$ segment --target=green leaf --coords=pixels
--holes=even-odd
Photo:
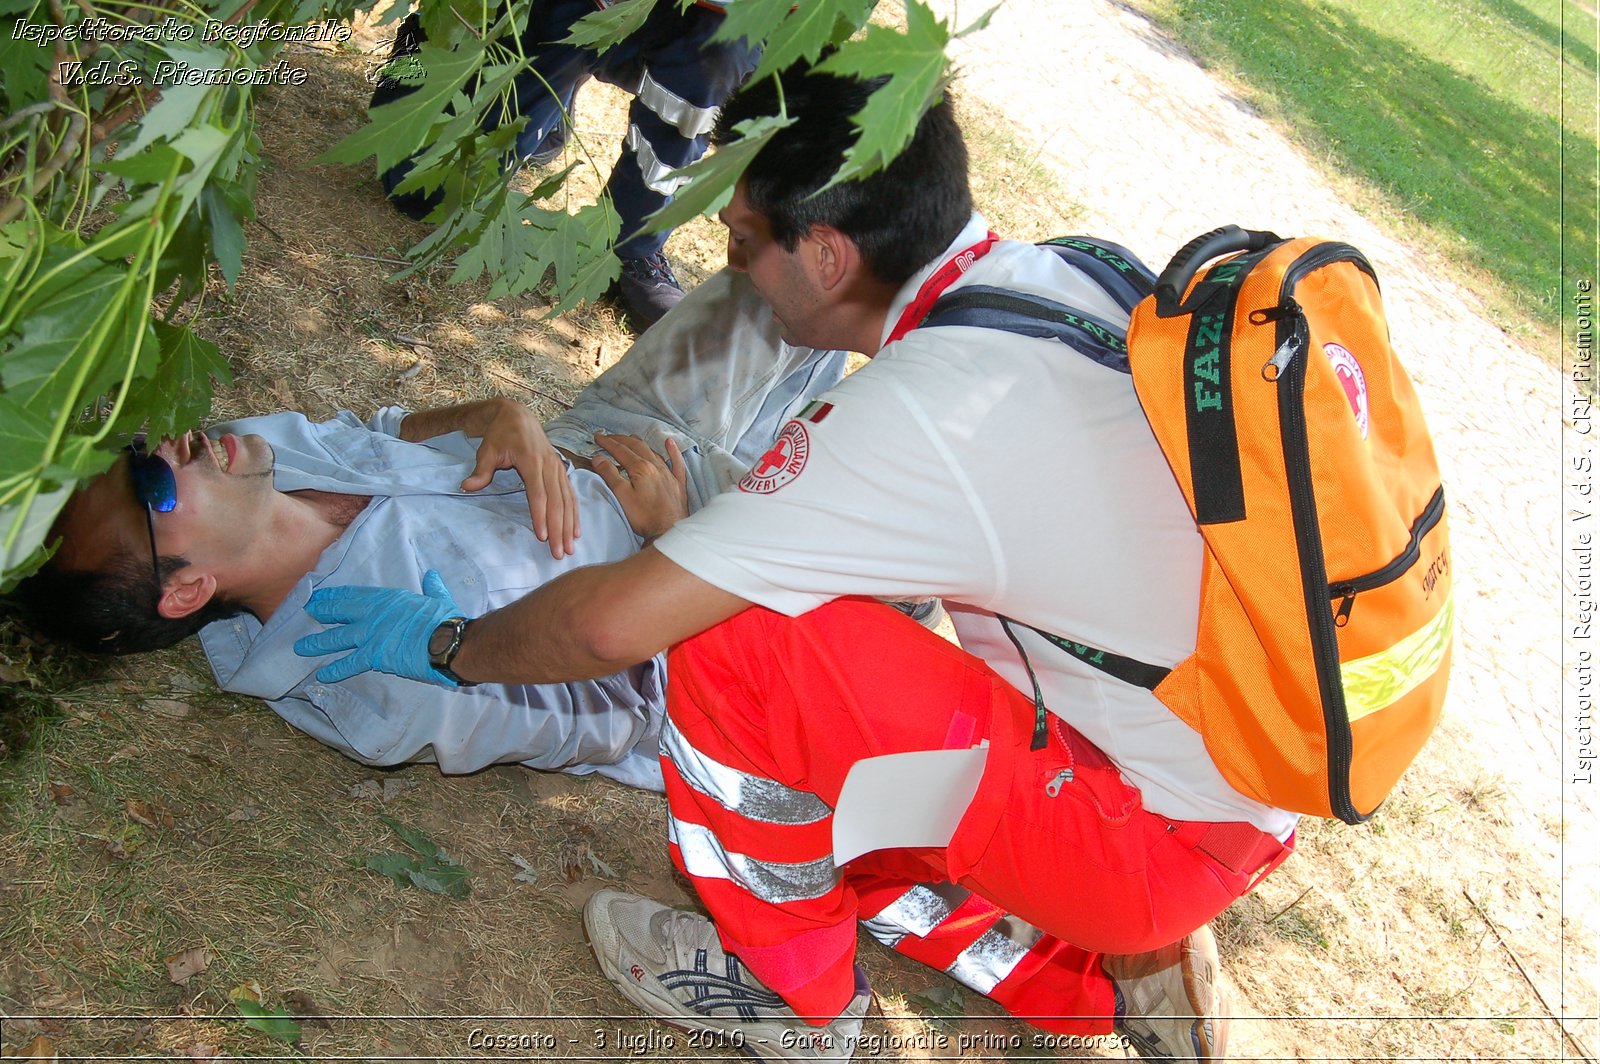
[[[195,124],[200,106],[205,102],[209,91],[204,85],[177,84],[164,87],[158,102],[137,123],[132,139],[118,149],[118,159],[131,159],[159,140],[167,140],[190,128]],[[181,60],[204,69],[209,65],[226,65],[219,62],[213,64],[207,57],[212,53],[200,53],[196,55],[187,55]]]
[[[394,853],[367,856],[362,866],[383,875],[403,886],[408,884],[460,900],[470,896],[470,871],[452,859],[424,833],[383,815],[381,819],[419,856]]]
[[[390,817],[381,815],[377,818],[389,827],[412,849],[423,857],[437,859],[444,853],[427,835],[418,829],[412,828]]]
[[[645,233],[668,231],[704,213],[713,213],[726,205],[740,177],[755,155],[763,148],[776,132],[792,124],[795,119],[787,116],[766,116],[740,122],[732,131],[740,136],[690,165],[675,171],[675,175],[691,178],[689,183],[680,188],[671,201],[647,219],[640,230]]]
[[[463,867],[452,862],[440,862],[436,864],[424,864],[407,871],[413,885],[425,890],[460,900],[470,896],[469,871]]]
[[[126,268],[88,257],[61,270],[30,300],[21,319],[21,330],[15,343],[0,356],[0,381],[14,399],[53,419],[66,407],[76,406],[83,397],[99,393],[108,380],[104,367],[114,362],[114,352],[91,341],[104,318],[120,311]],[[75,380],[82,372],[85,385],[79,388]]]
[[[403,887],[410,884],[409,871],[417,867],[415,857],[397,852],[384,854],[368,855],[362,867],[388,877],[398,885]]]
[[[52,49],[37,42],[14,38],[12,30],[19,15],[36,25],[50,20],[36,17],[45,7],[41,4],[35,7],[33,17],[28,17],[30,3],[4,5],[3,32],[0,32],[0,71],[4,72],[4,84],[0,86],[0,103],[8,102],[11,106],[5,109],[19,108],[30,102],[49,99],[49,74],[54,61]]]
[[[573,214],[561,214],[547,244],[554,249],[553,261],[557,286],[553,295],[555,304],[549,313],[554,316],[574,308],[581,302],[598,300],[620,273],[620,263],[612,252],[620,222],[614,208],[607,199],[599,203],[586,206]]]
[[[153,144],[144,151],[137,154],[125,155],[98,164],[96,169],[124,178],[129,184],[161,184],[182,168],[182,157],[169,144]]]
[[[602,54],[631,35],[642,26],[659,0],[622,0],[611,6],[588,14],[573,24],[568,36],[559,42],[590,49]]]
[[[940,983],[919,994],[907,994],[908,1000],[919,1005],[923,1011],[941,1015],[954,1016],[962,1015],[965,1011],[964,998],[960,990],[952,985]]]
[[[904,34],[879,26],[871,26],[863,39],[849,41],[816,68],[822,72],[865,78],[888,74],[889,80],[872,94],[862,110],[850,120],[861,131],[855,144],[847,151],[843,165],[826,188],[879,171],[900,152],[909,141],[922,114],[933,104],[949,80],[949,63],[944,51],[950,40],[949,28],[921,3],[915,0],[907,4],[907,29]]]
[[[965,37],[972,33],[981,31],[987,28],[995,14],[1002,4],[997,3],[984,12],[968,26],[954,34],[952,38],[957,39]]]
[[[521,211],[510,195],[510,191],[503,183],[492,195],[487,203],[481,201],[473,206],[475,211],[481,211],[482,224],[471,239],[465,252],[457,259],[450,283],[467,283],[486,272],[492,277],[504,277],[508,269],[513,273],[521,268],[517,259],[507,257],[505,251],[508,239],[515,241],[522,227]]]
[[[155,375],[143,390],[161,396],[165,402],[150,414],[148,431],[154,436],[176,435],[194,428],[209,412],[213,391],[212,378],[224,384],[231,383],[231,369],[215,344],[196,335],[187,326],[174,326],[157,320],[154,324],[154,338],[159,350],[159,362]]]
[[[200,200],[209,231],[209,242],[213,256],[229,288],[233,288],[241,271],[245,240],[241,220],[253,214],[249,199],[242,197],[235,185],[221,180],[205,185]]]
[[[966,1009],[962,992],[953,985],[946,984],[932,987],[920,994],[906,994],[907,1000],[918,1006],[924,1018],[937,1028],[944,1030],[952,1029],[953,1021],[965,1015]]]
[[[482,42],[473,37],[452,51],[429,42],[422,45],[418,58],[423,68],[423,76],[416,91],[369,111],[369,123],[317,158],[318,163],[355,163],[374,155],[380,171],[389,169],[427,141],[429,132],[453,96],[482,65],[485,53]]]
[[[38,471],[47,452],[52,428],[50,421],[18,402],[8,393],[0,391],[0,478]]]
[[[9,594],[21,580],[30,575],[43,565],[53,553],[49,546],[41,542],[27,540],[22,552],[4,551],[3,566],[0,570],[0,595]],[[0,530],[8,529],[10,512],[7,508],[0,508]],[[52,517],[58,507],[49,511]]]
[[[713,35],[712,41],[766,40],[766,46],[759,64],[749,78],[754,81],[786,69],[799,60],[814,61],[828,45],[842,42],[868,21],[877,0],[816,0],[796,5],[790,0],[740,0],[728,7],[723,23]]]
[[[274,1039],[290,1043],[298,1042],[302,1035],[301,1029],[287,1010],[280,1008],[269,1009],[258,1003],[247,998],[239,997],[234,1002],[246,1025]]]

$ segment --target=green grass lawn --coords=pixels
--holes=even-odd
[[[1538,334],[1555,335],[1561,324],[1563,250],[1570,278],[1593,272],[1596,213],[1595,15],[1589,5],[1563,0],[1135,0],[1206,63],[1233,73],[1250,88],[1265,111],[1283,119],[1317,159],[1370,185],[1469,271],[1489,276],[1491,303],[1513,329],[1521,318]]]

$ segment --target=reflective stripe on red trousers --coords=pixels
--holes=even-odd
[[[669,717],[677,752],[663,743],[674,860],[695,884],[727,947],[801,1014],[823,1022],[839,1013],[852,995],[856,919],[877,916],[920,884],[955,883],[977,897],[956,896],[950,925],[897,941],[894,948],[960,976],[979,969],[955,963],[1010,913],[1041,931],[988,992],[1008,1010],[1041,1026],[1074,1034],[1109,1030],[1114,992],[1099,963],[1102,953],[1143,953],[1175,941],[1215,916],[1286,856],[1289,849],[1250,826],[1175,822],[1143,810],[1139,794],[1101,752],[1063,723],[1055,722],[1046,750],[1028,751],[1033,705],[979,660],[882,604],[841,600],[794,619],[754,607],[675,648],[669,660]],[[884,850],[866,854],[831,874],[831,817],[844,777],[856,760],[882,754],[970,745],[974,736],[989,737],[991,752],[980,788],[949,847]]]

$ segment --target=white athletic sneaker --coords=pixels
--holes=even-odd
[[[1170,946],[1145,954],[1103,957],[1102,967],[1114,980],[1121,1017],[1116,1025],[1143,1058],[1170,1061],[1217,1061],[1225,1059],[1227,1020],[1223,1004],[1220,964],[1213,935],[1208,924]]]
[[[778,995],[761,984],[736,957],[723,951],[713,924],[703,916],[667,907],[645,898],[604,889],[591,897],[584,908],[584,929],[602,970],[630,1001],[653,1016],[682,1029],[720,1033],[709,1047],[735,1049],[758,1059],[792,1061],[851,1061],[871,995],[860,966],[855,968],[855,995],[844,1013],[823,1028],[806,1024]]]

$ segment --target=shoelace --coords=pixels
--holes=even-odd
[[[663,973],[659,978],[662,985],[670,991],[685,989],[691,992],[687,1004],[696,1011],[709,1016],[713,1009],[733,1007],[737,1011],[739,1018],[748,1022],[762,1019],[758,1009],[775,1010],[787,1009],[785,1003],[778,995],[763,987],[755,987],[743,982],[740,976],[742,966],[734,955],[725,955],[725,976],[709,972],[707,950],[697,949],[695,955],[695,967],[690,970],[674,970]]]
[[[666,283],[676,288],[681,287],[664,256],[658,254],[647,257],[625,260],[624,267],[630,273],[656,283]]]

